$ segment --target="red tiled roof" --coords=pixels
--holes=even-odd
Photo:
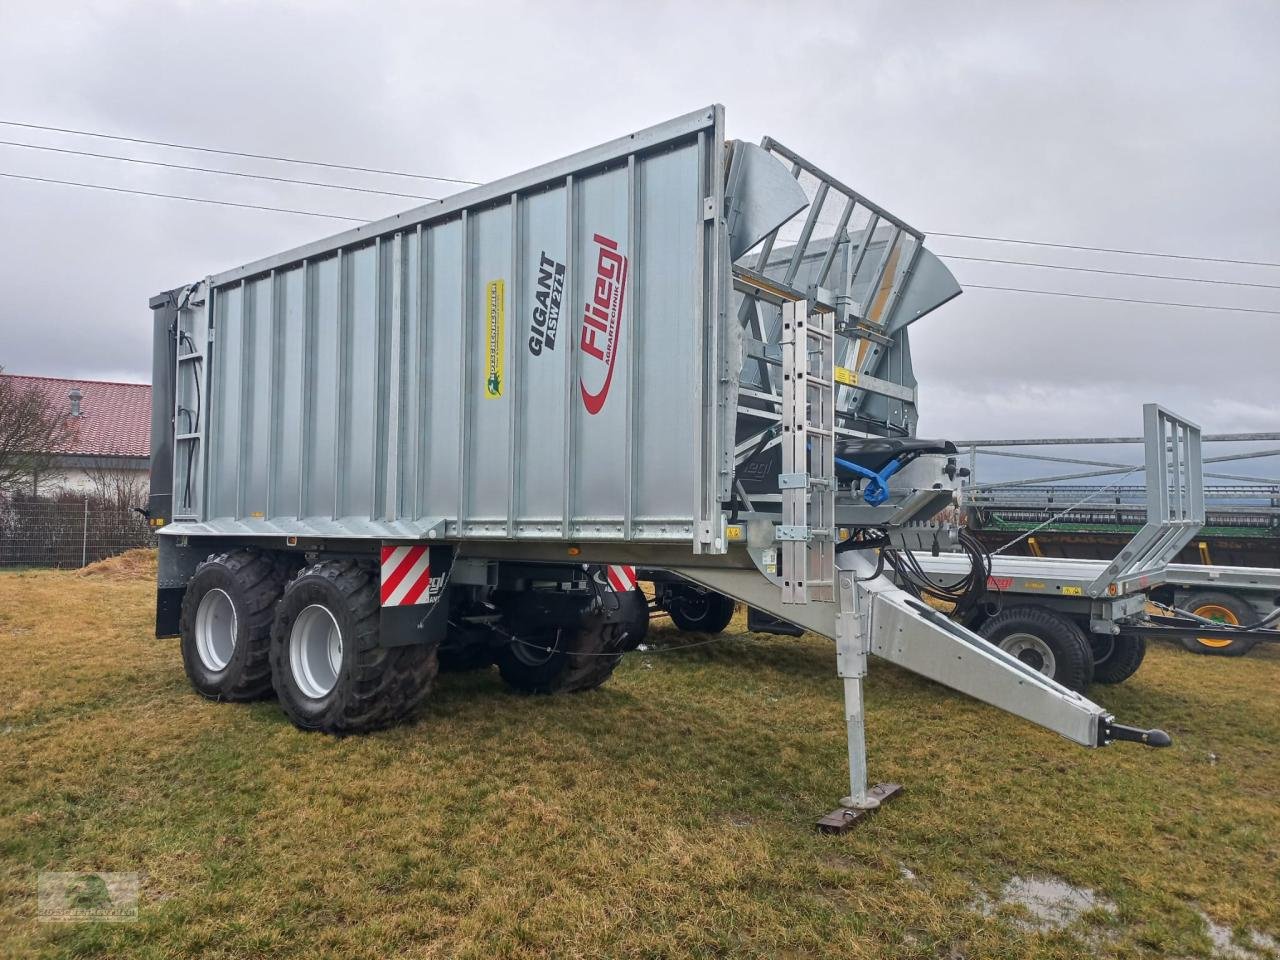
[[[65,379],[7,374],[0,374],[20,387],[35,387],[43,393],[51,406],[66,411],[70,436],[60,453],[73,456],[100,456],[149,457],[150,451],[151,387],[147,384]],[[71,404],[68,396],[74,387],[82,392],[81,417],[71,417]]]

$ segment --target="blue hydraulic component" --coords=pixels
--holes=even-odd
[[[863,496],[866,503],[872,506],[877,506],[888,500],[889,492],[888,479],[902,468],[904,461],[895,457],[878,472],[841,458],[834,458],[835,465],[867,479],[869,482]]]

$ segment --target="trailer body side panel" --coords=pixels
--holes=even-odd
[[[541,168],[213,278],[182,313],[179,353],[203,351],[205,363],[180,364],[178,396],[195,438],[175,461],[176,519],[188,533],[230,535],[682,542],[719,553],[719,501],[708,493],[727,489],[736,382],[723,309],[729,282],[721,204],[724,160],[722,110],[713,107]]]

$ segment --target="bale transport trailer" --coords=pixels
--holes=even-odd
[[[1041,556],[991,555],[987,586],[991,601],[964,623],[1069,686],[1080,689],[1091,680],[1106,683],[1122,682],[1140,667],[1148,638],[1172,639],[1193,653],[1241,657],[1259,642],[1280,640],[1280,632],[1267,628],[1280,619],[1280,571],[1273,569],[1173,563],[1174,559],[1201,534],[1207,514],[1200,428],[1183,420],[1187,445],[1171,457],[1163,421],[1172,416],[1152,403],[1144,407],[1145,475],[1145,523],[1111,560]],[[937,555],[920,553],[917,562],[926,573],[946,579],[965,574],[966,557],[938,550]],[[1153,550],[1159,571],[1158,578],[1134,577],[1125,572],[1136,553]],[[1040,530],[1035,527],[1000,549],[1014,547]],[[1080,639],[1072,641],[1072,632],[1085,640],[1085,656],[1079,656]],[[1175,475],[1184,470],[1185,482]],[[1041,527],[1052,525],[1052,516]]]
[[[605,682],[646,615],[633,567],[659,568],[836,641],[837,672],[844,680],[851,788],[825,824],[842,829],[898,788],[867,785],[861,692],[871,653],[1094,748],[1120,739],[1163,746],[1165,733],[1122,725],[1106,710],[948,620],[882,576],[869,545],[890,542],[952,498],[958,473],[952,444],[914,437],[905,327],[961,292],[919,232],[777,141],[726,141],[723,107],[713,106],[522,173],[155,296],[155,402],[151,515],[161,534],[156,634],[180,637],[186,671],[197,692],[219,700],[274,696],[300,728],[356,734],[407,719],[429,694],[442,650],[457,658],[482,647],[514,689],[542,694],[586,690]]]
[[[1203,526],[1205,514],[1201,429],[1153,403],[1143,407],[1146,490],[1146,522],[1110,562],[990,555],[980,542],[965,532],[983,556],[986,574],[982,601],[956,611],[961,622],[1029,665],[1073,689],[1084,690],[1092,683],[1120,683],[1137,671],[1145,656],[1145,629],[1152,592],[1165,589],[1170,563]],[[935,551],[915,557],[916,566],[929,585],[964,575],[967,557],[951,552]]]
[[[895,579],[920,595],[944,596],[971,575],[976,552],[987,577],[973,604],[956,604],[952,618],[1061,684],[1083,692],[1093,683],[1120,684],[1140,669],[1149,638],[1174,640],[1196,653],[1241,657],[1260,642],[1280,640],[1280,631],[1266,628],[1280,617],[1280,570],[1168,563],[1197,534],[1204,514],[1203,471],[1194,468],[1199,459],[1199,428],[1149,403],[1144,409],[1147,462],[1153,478],[1146,490],[1146,522],[1112,560],[986,554],[984,544],[968,540],[977,549],[965,554],[956,548],[964,536],[954,524],[932,522],[917,529],[910,568],[894,568]],[[701,589],[661,571],[645,570],[641,578],[654,581],[653,611],[667,614],[679,630],[715,634],[726,627],[734,612],[733,599]],[[748,613],[749,631],[789,632],[785,627],[753,608]],[[1187,447],[1160,467],[1162,452],[1170,449],[1169,425],[1176,420]]]
[[[993,558],[989,586],[994,615],[967,624],[1065,684],[1081,690],[1087,682],[1118,683],[1128,678],[1142,665],[1147,639],[1171,640],[1194,654],[1243,657],[1259,643],[1280,641],[1280,632],[1271,628],[1280,607],[1280,570],[1168,563],[1162,583],[1146,588],[1091,595],[1090,589],[1108,577],[1109,562],[1101,560],[1002,556]],[[918,554],[919,563],[926,571],[943,579],[964,575],[968,559],[956,553]],[[1083,633],[1093,664],[1057,659],[1064,631]],[[1030,608],[1037,609],[1041,628],[1024,623],[1016,629],[1010,621]]]

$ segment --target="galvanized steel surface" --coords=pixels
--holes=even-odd
[[[814,298],[836,311],[836,429],[842,436],[911,434],[915,418],[906,326],[960,291],[950,273],[923,247],[920,233],[768,137],[761,146],[724,142],[723,108],[713,106],[510,178],[219,275],[178,293],[173,524],[167,533],[341,538],[688,544],[695,555],[727,551],[725,504],[736,494],[748,510],[775,510],[783,389],[778,379],[780,304],[760,283],[791,300]]]
[[[182,311],[178,392],[174,532],[420,538],[682,541],[716,553],[724,550],[719,505],[728,494],[736,374],[722,317],[729,282],[723,209],[724,149],[722,109],[714,106],[538,169],[219,276]]]

